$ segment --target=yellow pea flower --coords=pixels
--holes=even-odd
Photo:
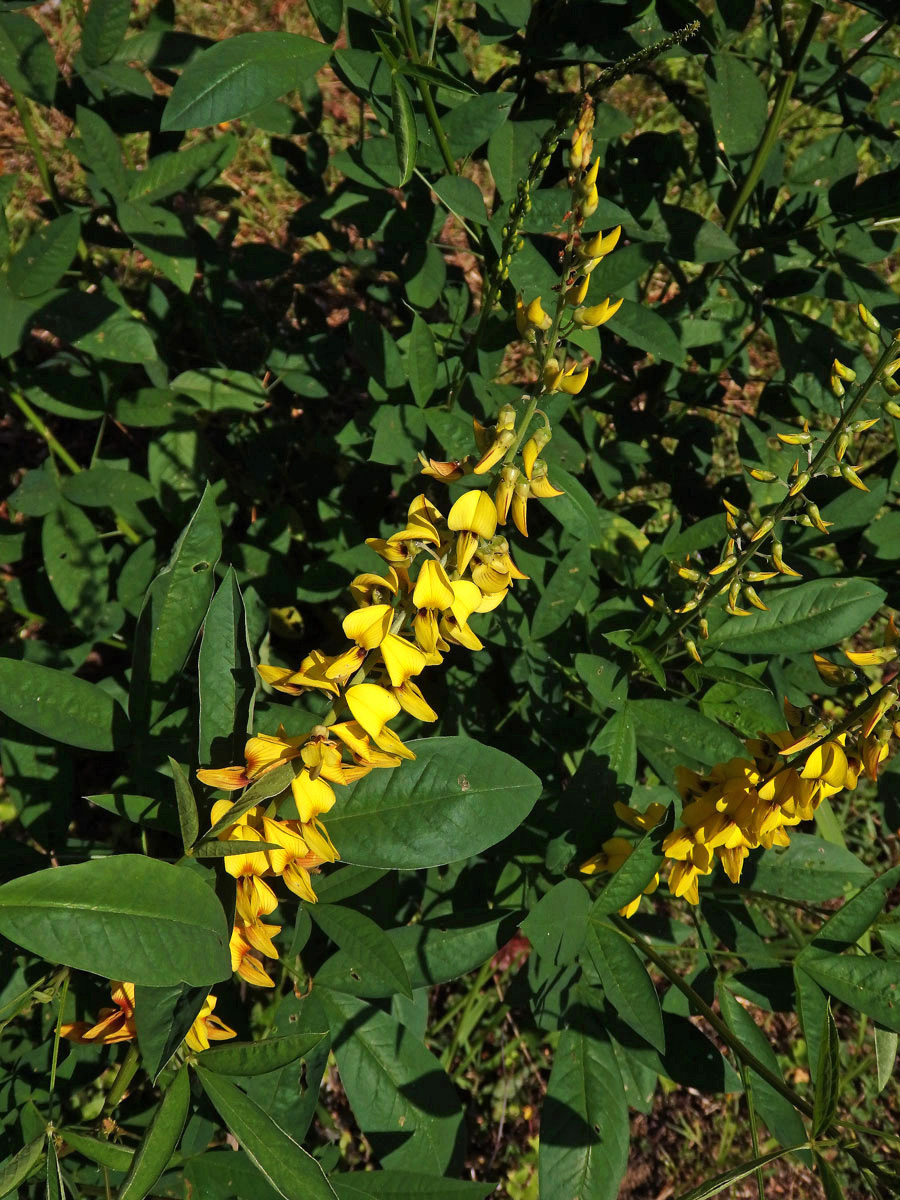
[[[465,493],[455,501],[448,514],[447,523],[449,529],[457,534],[456,563],[458,572],[464,572],[478,545],[479,538],[489,539],[495,534],[497,523],[497,512],[493,501],[487,492],[473,490]]]

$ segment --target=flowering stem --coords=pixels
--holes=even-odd
[[[510,206],[510,213],[499,255],[486,280],[478,324],[462,354],[448,392],[446,408],[451,409],[464,379],[470,369],[502,284],[506,277],[527,208],[528,198],[549,165],[550,158],[565,130],[574,122],[585,96],[596,102],[605,90],[643,63],[654,59],[675,45],[683,43],[699,31],[700,21],[693,21],[658,42],[644,48],[610,67],[602,69],[591,85],[573,96],[561,108],[553,126],[544,134],[538,149],[532,158],[526,179],[520,182],[516,198]]]
[[[745,565],[762,547],[765,541],[774,531],[778,523],[796,503],[802,503],[802,495],[792,496],[788,494],[766,518],[772,521],[772,526],[766,537],[750,543],[738,556],[734,567],[715,580],[716,588],[711,588],[699,599],[696,607],[680,615],[646,645],[651,654],[657,654],[662,647],[691,623],[716,596],[727,591],[731,583],[740,576]],[[807,468],[808,474],[812,477],[824,463],[840,435],[847,429],[860,407],[864,404],[890,362],[900,354],[900,331],[897,331],[875,364],[865,382],[845,409]]]

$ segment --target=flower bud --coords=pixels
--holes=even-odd
[[[869,491],[868,487],[864,484],[854,468],[848,464],[842,462],[841,467],[841,474],[846,481],[859,490],[865,492]]]
[[[850,436],[848,432],[844,431],[839,435],[835,445],[835,456],[838,462],[842,461],[850,443]]]
[[[729,554],[726,558],[722,560],[719,564],[708,572],[709,576],[712,577],[723,573],[736,565],[737,561],[737,557],[733,554]]]
[[[810,481],[811,477],[809,473],[804,471],[798,475],[792,484],[789,490],[789,496],[795,496],[804,490]]]
[[[507,520],[515,486],[520,474],[518,468],[508,463],[501,469],[501,478],[495,493],[495,504],[499,524],[504,525]]]
[[[836,357],[833,361],[832,368],[834,374],[844,381],[853,382],[856,378],[856,372],[851,368],[842,363]]]
[[[764,538],[774,527],[775,521],[770,517],[766,517],[760,524],[753,533],[751,537],[751,542],[755,542]]]
[[[783,443],[789,445],[807,445],[811,443],[813,439],[809,432],[800,432],[793,434],[787,434],[779,433],[775,436]]]
[[[542,307],[540,295],[528,304],[525,310],[526,317],[532,327],[545,331],[549,330],[552,324],[552,320]]]
[[[744,595],[751,605],[762,611],[768,611],[767,607],[762,601],[753,587],[745,584],[744,589]]]
[[[870,332],[877,333],[881,328],[880,323],[868,309],[860,302],[857,308],[859,319]]]
[[[590,281],[589,276],[585,275],[584,277],[577,281],[566,291],[565,298],[566,303],[572,307],[576,307],[582,304],[586,296]]]
[[[779,477],[773,472],[755,468],[746,468],[750,476],[756,480],[762,482],[770,482],[775,480]]]
[[[525,444],[521,450],[526,477],[531,480],[534,462],[552,438],[552,430],[547,426],[539,427]]]

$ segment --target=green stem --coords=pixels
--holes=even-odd
[[[70,974],[66,968],[59,999],[50,1074],[49,1091],[52,1105],[55,1098],[55,1088],[61,1032],[61,1028],[64,1018],[64,1013],[68,992]],[[52,1119],[52,1106],[51,1108],[51,1121]]]
[[[876,384],[880,382],[881,374],[890,362],[900,354],[900,331],[897,331],[877,361],[864,384],[847,407],[807,468],[809,475],[813,477],[825,461],[841,433],[848,427]],[[679,615],[670,625],[647,644],[649,652],[656,655],[662,647],[695,620],[717,595],[727,591],[731,583],[738,578],[747,562],[758,553],[766,539],[761,539],[756,542],[752,542],[740,553],[734,566],[715,581],[715,588],[711,588],[699,601],[697,607]],[[773,533],[778,523],[795,504],[802,501],[802,497],[786,496],[766,518],[774,521],[769,536]]]
[[[121,1101],[139,1066],[140,1058],[136,1045],[131,1044],[125,1057],[120,1065],[116,1078],[107,1096],[102,1112],[102,1116],[107,1116],[116,1108]]]
[[[34,157],[39,176],[46,192],[57,213],[62,214],[64,209],[49,169],[48,164],[34,126],[31,114],[30,104],[27,98],[15,89],[11,89],[11,93],[22,124],[23,132]]]
[[[72,474],[79,474],[82,469],[66,449],[58,440],[46,424],[20,393],[11,390],[9,394],[14,403],[20,410],[34,430],[45,440],[51,452],[61,460]]]
[[[51,453],[60,459],[73,475],[81,473],[82,468],[59,441],[39,415],[34,410],[22,394],[11,390],[9,396],[32,427],[46,442]],[[141,537],[124,518],[116,516],[116,526],[134,545],[141,542]]]
[[[724,225],[724,231],[730,235],[733,231],[742,212],[750,198],[777,140],[781,122],[797,81],[799,70],[818,23],[824,11],[822,5],[814,4],[809,13],[795,51],[790,62],[790,69],[783,75],[759,145]]]
[[[442,127],[434,102],[430,85],[420,78],[416,78],[416,84],[422,100],[428,122],[437,142],[444,164],[450,174],[457,174],[456,165],[452,155],[446,135]],[[413,63],[421,64],[414,28],[412,21],[409,0],[400,0],[400,10],[407,51]]]

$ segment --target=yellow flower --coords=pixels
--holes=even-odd
[[[278,953],[271,939],[281,931],[281,926],[269,926],[256,922],[252,923],[236,922],[229,942],[232,970],[249,983],[263,987],[275,987],[274,982],[266,971],[256,951],[270,958],[278,960]]]
[[[516,527],[523,537],[527,537],[527,516],[526,507],[530,492],[530,484],[525,481],[521,481],[515,485],[511,509],[511,514]]]
[[[306,689],[320,689],[338,695],[339,688],[325,673],[338,656],[327,656],[318,650],[314,650],[302,660],[299,668],[294,670],[261,664],[256,668],[261,677],[275,689],[294,695],[299,695]]]
[[[426,665],[426,657],[418,647],[406,639],[396,634],[390,634],[381,642],[380,651],[393,688],[400,688],[406,681],[422,672]]]
[[[428,704],[419,688],[411,680],[407,680],[402,685],[393,687],[393,693],[403,709],[416,719],[427,722],[433,722],[438,719],[438,715]]]
[[[612,298],[608,297],[598,305],[578,308],[573,316],[577,325],[582,328],[595,328],[602,325],[612,318],[624,302],[622,298],[615,302],[610,302]]]
[[[397,572],[390,566],[385,577],[374,573],[364,573],[355,577],[350,584],[350,591],[359,606],[384,604],[389,602],[389,596],[398,594],[399,580]]]
[[[335,802],[335,794],[329,783],[320,776],[314,778],[308,769],[304,769],[292,781],[291,788],[300,820],[306,822],[331,809]]]
[[[345,694],[345,700],[354,718],[380,748],[402,758],[415,759],[414,753],[407,748],[396,734],[388,728],[386,723],[401,711],[401,705],[392,693],[376,684],[362,683],[349,688]]]
[[[531,327],[545,331],[549,330],[552,324],[551,318],[542,307],[541,298],[539,295],[529,303],[525,309],[525,315]]]
[[[489,494],[484,491],[471,490],[465,493],[457,499],[450,510],[447,521],[449,529],[458,533],[456,553],[457,569],[460,573],[464,572],[478,545],[479,538],[487,539],[492,537],[496,531],[497,521],[496,508]]]
[[[353,611],[344,618],[342,625],[345,635],[367,651],[378,647],[389,632],[394,613],[393,607],[386,604],[375,604]]]
[[[100,1009],[98,1022],[93,1025],[86,1021],[76,1022],[61,1025],[60,1034],[68,1040],[83,1043],[111,1044],[133,1040],[136,1035],[134,1015],[134,984],[126,982],[112,982],[112,998],[114,1007],[107,1007]]]
[[[205,1001],[197,1017],[185,1037],[185,1042],[189,1049],[196,1052],[208,1050],[211,1041],[226,1040],[237,1036],[235,1031],[218,1018],[213,1015],[217,1000],[216,996],[210,994]]]
[[[530,481],[535,461],[552,438],[552,432],[548,426],[541,426],[529,439],[522,448],[522,456],[526,476]]]
[[[578,364],[574,364],[565,370],[558,382],[558,389],[569,395],[576,395],[582,390],[588,378],[589,368],[585,366],[579,369]]]

